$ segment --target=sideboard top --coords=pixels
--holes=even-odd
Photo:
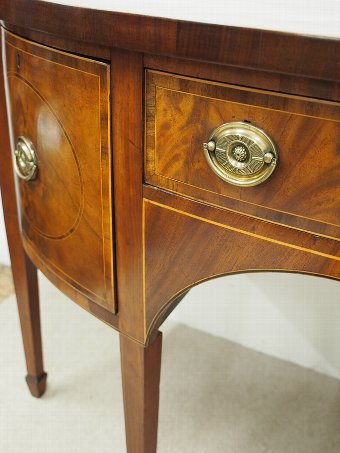
[[[325,37],[305,35],[312,24],[312,18],[319,14],[319,19],[314,22],[314,30],[318,33],[325,34],[340,30],[339,17],[335,0],[325,0],[318,10],[312,7],[317,0],[311,0],[307,10],[302,10],[297,0],[295,11],[307,28],[300,30],[300,34],[277,31],[255,28],[255,23],[247,22],[252,28],[231,25],[236,17],[235,8],[219,10],[215,5],[222,5],[223,1],[211,0],[203,10],[200,1],[193,7],[194,0],[182,2],[181,17],[190,17],[191,21],[122,12],[116,10],[134,11],[139,13],[179,15],[179,0],[168,2],[172,7],[158,6],[164,3],[151,1],[140,2],[129,0],[124,2],[109,2],[109,0],[97,0],[95,7],[109,7],[109,3],[114,3],[114,11],[68,6],[75,3],[90,5],[90,0],[63,0],[67,5],[50,1],[28,0],[0,0],[0,17],[7,28],[25,36],[25,29],[63,38],[113,48],[119,48],[149,54],[181,58],[242,68],[246,68],[338,82],[340,78],[340,67],[337,57],[340,53],[340,39],[329,36]],[[273,2],[277,11],[273,24],[287,23],[294,24],[300,22],[290,21],[291,12],[288,6],[284,20],[280,15],[283,1]],[[246,18],[251,11],[246,0],[238,0],[238,18],[243,10]],[[218,20],[229,25],[198,22],[193,20],[203,19],[209,23]],[[263,16],[262,20],[273,16],[275,12],[272,5],[267,16]],[[192,5],[192,14],[189,15],[188,5]],[[305,12],[305,21],[301,19]],[[330,7],[326,13],[328,2]]]
[[[208,0],[179,0],[165,1],[146,0],[142,1],[136,0],[115,0],[98,0],[94,2],[90,0],[46,0],[52,3],[110,11],[143,15],[212,24],[268,30],[324,37],[340,38],[340,3],[336,0],[309,0],[308,2],[299,0],[263,0],[259,1],[249,0]]]

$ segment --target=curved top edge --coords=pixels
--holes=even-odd
[[[46,2],[70,6],[148,16],[209,24],[266,30],[297,34],[318,37],[340,38],[340,2],[336,0],[311,0],[307,1],[285,0],[262,0],[258,3],[251,0],[230,0],[226,2],[222,0],[210,0],[209,2],[196,0],[173,0],[169,2],[161,2],[153,0],[146,0],[142,2],[135,0],[114,1],[110,0],[99,0],[95,3],[91,0],[45,0]]]
[[[335,63],[335,56],[340,54],[340,39],[315,37],[276,31],[204,23],[171,19],[120,12],[115,12],[64,5],[50,1],[28,0],[1,0],[0,5],[0,17],[10,29],[11,25],[68,39],[89,43],[110,48],[119,48],[142,53],[197,60],[219,64],[321,79],[338,82],[340,78],[340,66]],[[76,0],[63,0],[71,4]],[[88,0],[80,1],[89,3]],[[107,5],[107,0],[103,0]]]

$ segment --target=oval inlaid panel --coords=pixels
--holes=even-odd
[[[76,229],[82,210],[82,183],[80,166],[70,140],[57,117],[52,109],[35,88],[26,81],[16,76],[9,76],[10,92],[16,93],[11,107],[16,118],[14,134],[15,141],[20,136],[24,136],[31,140],[35,148],[38,164],[38,174],[36,180],[20,182],[20,187],[23,213],[27,218],[33,228],[42,235],[51,239],[62,239],[70,235]]]

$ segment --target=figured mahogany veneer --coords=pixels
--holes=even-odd
[[[340,161],[337,157],[340,146],[340,106],[335,103],[262,91],[152,71],[146,71],[146,130],[145,175],[147,183],[197,199],[257,217],[324,235],[340,239]],[[208,165],[203,152],[203,144],[214,129],[224,123],[244,120],[266,131],[277,146],[280,164],[268,180],[256,187],[240,188],[227,183],[214,174]]]
[[[157,329],[191,288],[205,280],[238,272],[269,271],[293,272],[340,279],[339,216],[339,169],[340,129],[339,124],[340,74],[334,58],[340,51],[340,41],[265,31],[201,24],[64,6],[35,0],[5,0],[0,3],[0,15],[5,21],[1,39],[6,65],[0,76],[0,178],[5,219],[27,364],[29,390],[35,396],[41,396],[47,387],[43,363],[36,267],[42,270],[54,284],[88,311],[119,331],[128,453],[156,453],[157,424],[162,337]],[[248,188],[234,187],[219,179],[208,166],[202,148],[213,129],[226,122],[247,120],[268,132],[279,149],[279,164],[269,179],[259,186]],[[37,180],[22,182],[13,175],[9,123],[12,127],[14,141],[23,134],[34,143],[38,159]],[[12,116],[7,115],[3,75],[8,84]]]
[[[8,83],[11,105],[14,142],[21,135],[31,140],[36,150],[38,165],[38,175],[36,179],[28,182],[19,180],[20,190],[22,232],[24,246],[33,260],[49,277],[53,273],[77,291],[111,311],[115,311],[113,272],[111,194],[111,161],[109,127],[110,68],[107,64],[67,54],[35,44],[5,33]]]
[[[147,337],[159,326],[163,319],[163,314],[172,306],[177,304],[176,299],[186,290],[208,279],[237,272],[256,271],[278,271],[297,272],[339,278],[340,272],[340,249],[337,242],[323,237],[315,239],[309,234],[278,225],[274,225],[232,212],[223,210],[192,201],[146,186],[144,190],[145,246],[146,253],[145,260],[145,300],[146,320],[145,331]],[[164,275],[171,275],[171,279],[164,279]],[[204,243],[204,256],[200,253]],[[171,231],[164,226],[171,225]]]

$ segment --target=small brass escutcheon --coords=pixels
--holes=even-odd
[[[15,164],[15,170],[17,175],[23,180],[27,181],[35,179],[37,175],[38,168],[36,154],[34,147],[31,141],[25,137],[21,136],[18,138],[16,148],[14,152]]]
[[[220,178],[229,183],[237,186],[250,187],[258,185],[265,181],[272,174],[276,167],[278,162],[278,153],[275,145],[269,136],[261,129],[249,123],[243,122],[229,122],[221,125],[212,132],[207,143],[204,143],[203,147],[205,156],[210,167]]]

